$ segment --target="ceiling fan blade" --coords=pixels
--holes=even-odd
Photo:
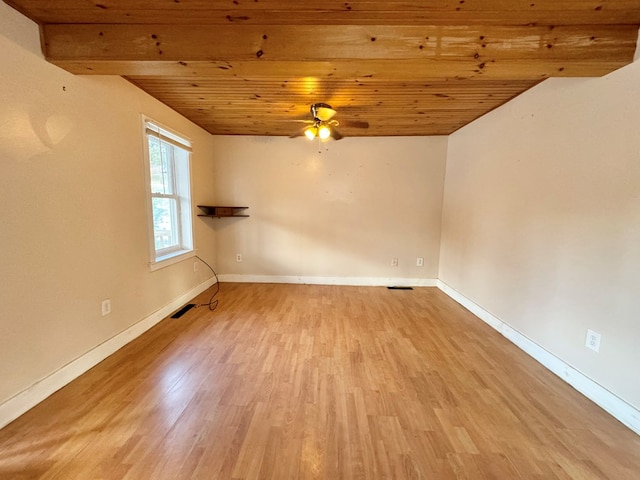
[[[352,128],[365,128],[363,129],[369,128],[369,124],[367,121],[353,120],[343,120],[345,121],[341,121],[341,125]]]
[[[331,137],[336,141],[341,139],[344,138],[343,135],[334,128],[332,128],[331,131]]]
[[[299,137],[304,136],[304,131],[309,127],[305,127],[301,129],[298,132],[293,134],[288,137],[290,138],[295,138]]]

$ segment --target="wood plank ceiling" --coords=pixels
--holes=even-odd
[[[310,119],[309,105],[317,101],[331,104],[336,109],[341,133],[346,136],[435,135],[451,133],[549,77],[601,76],[632,62],[640,24],[640,0],[385,0],[304,2],[284,0],[7,0],[4,1],[40,24],[45,56],[49,61],[73,73],[120,75],[214,134],[290,135],[301,130],[300,119]],[[354,128],[363,121],[369,122],[369,128]]]

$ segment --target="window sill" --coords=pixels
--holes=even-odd
[[[180,250],[157,258],[156,260],[149,263],[149,267],[151,271],[155,271],[175,264],[185,260],[196,256],[195,250]]]

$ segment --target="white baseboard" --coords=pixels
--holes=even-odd
[[[512,328],[501,320],[438,279],[437,287],[450,297],[497,331],[545,367],[602,408],[640,436],[640,411],[617,396],[581,372],[577,370],[524,335]]]
[[[48,397],[151,328],[197,295],[214,284],[213,278],[193,288],[160,309],[136,323],[127,329],[90,350],[78,358],[12,397],[0,405],[0,428],[5,426]]]
[[[437,286],[437,279],[377,277],[326,277],[304,276],[259,275],[220,274],[218,277],[220,282],[239,283],[279,283],[300,284],[323,285],[360,286],[418,286],[433,287]]]

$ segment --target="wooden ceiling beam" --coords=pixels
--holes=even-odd
[[[476,0],[467,2],[444,0],[376,0],[349,2],[342,0],[325,0],[320,4],[313,2],[296,2],[293,7],[291,0],[266,0],[256,1],[202,0],[161,1],[150,2],[145,0],[88,2],[84,0],[4,0],[26,15],[42,23],[115,23],[136,24],[151,23],[191,24],[224,25],[232,24],[269,25],[277,18],[279,24],[312,25],[367,25],[376,24],[399,25],[511,25],[640,24],[640,0],[582,0],[579,4],[571,0]]]
[[[472,59],[478,65],[484,62],[526,58],[531,61],[570,59],[578,60],[582,59],[629,62],[633,57],[638,33],[637,27],[624,25],[543,27],[537,26],[512,27],[492,26],[344,26],[326,25],[304,26],[275,25],[265,26],[219,26],[214,28],[201,25],[114,25],[57,24],[42,26],[45,54],[50,61],[99,59],[103,60],[168,61],[224,61],[231,58],[237,61],[307,61],[387,59],[391,60]]]

